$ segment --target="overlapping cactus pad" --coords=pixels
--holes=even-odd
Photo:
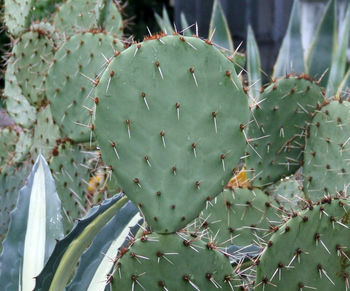
[[[311,124],[309,136],[306,141],[305,156],[305,160],[303,172],[304,178],[304,190],[307,196],[316,200],[325,195],[337,192],[347,194],[350,181],[350,168],[349,164],[350,158],[350,103],[346,101],[343,102],[333,101],[328,105],[323,107],[316,115]]]
[[[223,254],[213,244],[205,243],[198,238],[194,238],[183,234],[177,234],[163,235],[152,234],[142,237],[134,243],[124,255],[117,261],[112,284],[113,290],[218,290],[232,290],[232,287],[239,284],[239,279],[233,274],[233,270],[227,257]]]
[[[281,222],[281,215],[283,211],[274,200],[259,189],[243,189],[237,188],[233,190],[226,190],[212,201],[208,201],[208,206],[203,212],[197,224],[198,230],[207,229],[209,238],[214,238],[220,248],[232,245],[246,246],[251,244],[258,243],[267,239],[276,229]]]
[[[348,290],[349,286],[349,264],[350,260],[349,255],[350,240],[349,217],[349,200],[333,199],[329,198],[324,199],[315,206],[310,206],[310,209],[293,218],[276,232],[268,243],[257,267],[256,290],[277,290],[281,291],[298,290]]]
[[[54,109],[52,110],[53,116],[63,133],[71,139],[77,141],[89,141],[91,131],[90,127],[94,113],[94,105],[93,94],[94,84],[89,80],[94,80],[105,70],[109,58],[113,57],[115,51],[122,50],[123,46],[120,41],[108,35],[101,33],[82,33],[71,37],[57,52],[53,63],[50,69],[46,83],[47,95]]]
[[[127,196],[139,206],[154,231],[161,232],[173,232],[183,227],[198,215],[201,209],[205,207],[207,198],[218,195],[227,182],[244,151],[245,141],[242,129],[247,122],[248,114],[247,97],[242,90],[231,62],[209,43],[196,38],[175,35],[163,37],[155,36],[150,40],[132,46],[116,57],[108,67],[97,87],[96,94],[97,102],[95,130],[102,154],[102,158],[111,166]]]
[[[15,0],[5,0],[5,18],[6,24],[10,33],[16,36],[27,28],[30,22],[30,13],[33,5],[32,0],[21,1]]]
[[[290,77],[280,79],[273,83],[265,89],[252,113],[252,117],[248,132],[248,136],[250,140],[250,147],[248,148],[249,156],[246,161],[247,172],[254,178],[253,186],[262,186],[276,181],[283,176],[289,175],[295,172],[302,164],[303,153],[305,142],[306,123],[311,121],[313,113],[319,103],[322,103],[324,98],[319,87],[315,84],[309,81],[304,75],[297,77]]]
[[[100,1],[94,0],[69,0],[62,4],[59,8],[54,18],[54,26],[61,32],[68,36],[80,31],[97,28],[97,3]]]

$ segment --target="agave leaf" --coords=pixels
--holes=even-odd
[[[174,32],[174,30],[170,21],[170,19],[165,6],[163,6],[162,17],[159,14],[155,13],[154,15],[157,23],[163,32],[169,34]]]
[[[335,0],[330,0],[326,7],[323,15],[316,32],[315,36],[307,54],[306,59],[307,72],[311,77],[316,78],[320,78],[322,77],[320,85],[326,87],[329,75],[329,71],[332,61],[332,59],[337,41],[337,30],[336,9]]]
[[[61,205],[55,188],[55,184],[48,166],[43,156],[39,155],[34,165],[26,184],[20,191],[16,207],[11,213],[11,219],[8,234],[3,244],[3,251],[0,258],[1,273],[0,276],[0,290],[11,290],[32,291],[35,285],[35,281],[34,277],[40,273],[52,252],[56,244],[56,239],[60,239],[63,235],[61,211]]]
[[[111,270],[113,266],[113,260],[116,256],[122,247],[126,247],[129,240],[130,232],[135,233],[139,226],[142,222],[142,218],[139,213],[137,208],[129,200],[116,214],[101,230],[96,237],[87,251],[82,255],[78,270],[72,281],[66,290],[69,291],[103,291],[105,288],[107,275]]]
[[[341,28],[339,38],[339,43],[332,61],[326,92],[326,97],[330,98],[335,95],[340,84],[344,76],[346,68],[347,54],[347,50],[349,42],[350,24],[350,5],[349,5],[345,16],[345,20]]]
[[[36,281],[35,290],[48,291],[60,291],[64,290],[73,273],[75,267],[82,254],[91,243],[97,234],[126,203],[128,201],[126,197],[120,194],[118,194],[111,198],[102,202],[100,206],[93,207],[85,217],[78,222],[70,233],[62,240],[58,242],[52,254],[44,268],[37,278]]]
[[[183,12],[181,12],[180,17],[181,24],[183,33],[185,36],[192,36],[192,33],[189,27],[189,25],[185,15]]]
[[[350,97],[350,68],[349,68],[346,73],[337,90],[336,97],[339,99],[345,99]]]
[[[250,25],[248,28],[247,43],[247,68],[248,76],[249,92],[249,96],[254,99],[258,98],[260,94],[261,82],[261,71],[260,73],[261,65],[260,56],[258,47],[255,39],[253,30]]]
[[[302,44],[300,22],[300,7],[299,0],[295,0],[293,6],[290,17],[288,27],[281,46],[274,68],[273,77],[280,77],[292,72],[299,73],[305,72],[305,68],[304,61]]]
[[[163,5],[162,14],[162,19],[163,17],[164,26],[165,24],[168,31],[168,33],[170,33],[174,31],[173,28],[173,26],[171,22],[167,11],[165,5]]]
[[[232,39],[230,30],[228,25],[227,20],[219,0],[214,0],[211,17],[209,31],[209,36],[213,42],[214,43],[223,48],[228,50],[232,53],[234,51],[234,47]]]

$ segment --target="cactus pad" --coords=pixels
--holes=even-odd
[[[333,101],[328,105],[323,107],[315,116],[311,123],[309,136],[306,140],[306,143],[303,173],[304,177],[304,190],[307,197],[317,200],[325,195],[332,194],[337,192],[347,194],[348,192],[350,169],[349,163],[350,155],[349,151],[350,147],[350,103],[346,101],[340,103],[337,101]]]
[[[56,29],[67,36],[73,35],[76,32],[97,28],[97,17],[96,13],[97,5],[98,0],[70,0],[65,2],[60,5],[58,11],[55,16],[54,21],[54,25]]]
[[[31,152],[33,155],[34,160],[40,152],[47,160],[51,155],[51,150],[55,147],[56,143],[56,139],[60,136],[58,127],[55,123],[52,117],[51,110],[51,106],[47,105],[46,107],[41,109],[37,114],[37,119],[35,124],[34,133],[33,144],[31,148]]]
[[[274,182],[284,176],[287,176],[295,172],[302,164],[302,155],[305,143],[304,139],[307,123],[311,121],[313,112],[318,104],[323,102],[324,98],[319,87],[308,80],[308,78],[302,75],[299,77],[290,77],[280,79],[266,88],[263,94],[260,95],[260,101],[256,107],[252,112],[253,117],[248,130],[248,136],[250,140],[248,151],[250,156],[246,159],[246,168],[251,177],[256,177],[253,182],[253,186],[263,186]]]
[[[281,291],[298,290],[347,290],[349,287],[349,251],[350,243],[349,214],[350,208],[347,200],[334,200],[328,197],[316,206],[310,206],[310,209],[291,219],[272,236],[265,249],[257,267],[257,277],[255,290],[277,290]]]
[[[233,280],[232,268],[227,257],[221,253],[214,245],[205,243],[198,238],[177,234],[164,235],[150,234],[152,235],[142,237],[133,244],[128,251],[117,262],[112,285],[112,290],[216,290],[219,288],[222,290],[231,290],[231,286],[236,284],[230,281]]]
[[[56,53],[54,62],[50,68],[46,84],[47,95],[52,105],[52,109],[53,118],[59,126],[64,135],[75,141],[89,141],[91,131],[90,127],[94,113],[94,107],[93,92],[94,86],[88,78],[94,79],[106,68],[108,61],[104,58],[111,58],[116,50],[124,49],[121,42],[114,39],[111,36],[100,33],[95,34],[91,33],[84,33],[82,34],[77,34],[69,39],[64,44]]]
[[[116,176],[127,196],[139,206],[153,230],[164,233],[178,230],[194,219],[205,206],[206,199],[218,195],[231,176],[233,167],[237,164],[244,151],[245,141],[241,128],[247,121],[248,114],[247,97],[241,88],[232,63],[209,43],[196,38],[189,38],[177,35],[162,37],[158,36],[141,44],[135,44],[116,57],[108,67],[97,87],[96,94],[99,100],[96,110],[95,132],[101,149],[103,160],[113,167]],[[190,200],[192,207],[187,207]]]
[[[33,0],[20,1],[16,0],[5,0],[5,22],[7,27],[9,31],[12,35],[17,36],[22,32],[29,26],[31,14],[30,14],[33,4]]]
[[[50,161],[50,165],[56,185],[57,192],[62,202],[64,224],[63,224],[65,233],[71,230],[75,219],[81,218],[85,213],[88,208],[87,197],[88,199],[87,192],[89,175],[90,173],[87,164],[87,160],[92,156],[87,152],[83,150],[85,149],[78,145],[74,145],[69,142],[64,142],[53,149],[53,156]]]
[[[208,229],[209,238],[216,237],[217,244],[221,247],[226,247],[232,245],[246,246],[254,243],[258,237],[265,240],[274,230],[281,220],[278,205],[273,199],[257,188],[250,190],[237,188],[233,190],[227,189],[213,200],[208,202],[207,208],[202,213],[199,220],[199,229]]]
[[[39,104],[45,97],[45,80],[49,65],[52,61],[54,54],[55,47],[53,42],[46,33],[42,33],[41,31],[30,31],[23,34],[13,48],[12,52],[14,71],[16,78],[24,96],[26,97],[31,104]]]
[[[119,8],[115,5],[113,1],[111,1],[108,13],[107,13],[104,25],[105,29],[110,33],[120,36],[122,34],[123,30],[123,20],[121,14],[118,9]]]

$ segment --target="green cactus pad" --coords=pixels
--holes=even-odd
[[[15,208],[18,196],[19,191],[25,184],[26,179],[30,172],[33,165],[28,161],[24,161],[23,163],[13,165],[4,169],[0,173],[0,252],[1,250],[1,243],[5,236],[7,231],[10,218],[10,214],[11,210]]]
[[[17,36],[24,31],[29,27],[31,14],[30,14],[33,4],[33,0],[20,1],[16,0],[5,0],[5,22],[8,30],[12,35]]]
[[[260,95],[260,102],[257,101],[258,105],[252,111],[252,116],[250,125],[248,131],[248,136],[250,140],[248,151],[249,156],[246,160],[246,168],[251,178],[255,178],[252,182],[254,186],[265,186],[293,173],[302,165],[302,155],[305,143],[304,138],[307,123],[311,121],[313,112],[318,104],[323,102],[324,98],[319,87],[308,80],[308,78],[301,75],[300,77],[290,77],[280,79],[266,88],[263,94]]]
[[[106,58],[112,58],[115,52],[124,48],[120,41],[102,33],[84,33],[82,34],[77,34],[66,41],[62,47],[57,52],[53,63],[49,70],[46,86],[47,95],[52,105],[52,110],[53,118],[59,126],[64,135],[75,141],[84,142],[89,141],[91,133],[90,128],[95,109],[94,97],[93,92],[94,86],[88,78],[95,80],[96,76],[101,74],[107,65]]]
[[[196,217],[205,206],[206,199],[218,195],[227,182],[244,151],[245,141],[241,128],[247,121],[248,114],[247,97],[241,88],[232,63],[214,47],[197,38],[177,36],[157,37],[140,44],[136,44],[124,51],[112,61],[101,79],[96,91],[99,100],[96,111],[95,132],[101,149],[103,161],[112,166],[116,176],[127,196],[139,206],[153,230],[163,233],[179,230]]]
[[[55,49],[54,43],[48,35],[44,34],[40,31],[30,31],[23,34],[13,48],[12,54],[13,58],[14,73],[24,96],[26,97],[31,104],[39,104],[45,97],[45,81],[49,65],[52,61]]]
[[[41,109],[37,114],[37,119],[35,124],[34,133],[33,144],[31,148],[31,152],[33,156],[34,160],[40,152],[47,160],[51,155],[52,150],[56,144],[56,139],[60,137],[59,129],[52,118],[51,109],[50,105],[45,106],[47,107]]]
[[[247,189],[236,188],[232,190],[227,189],[213,200],[208,202],[207,208],[203,212],[200,217],[197,224],[198,230],[208,229],[208,237],[211,238],[215,237],[215,240],[220,247],[226,247],[231,245],[246,246],[254,243],[258,237],[265,239],[269,237],[280,222],[281,210],[273,199],[257,188],[251,190]]]
[[[105,28],[108,32],[119,36],[122,35],[123,29],[123,20],[121,14],[118,9],[118,8],[114,3],[112,0],[111,2],[108,13],[107,13],[104,25]]]
[[[311,206],[310,209],[291,219],[272,236],[265,249],[257,267],[257,274],[255,290],[276,290],[280,291],[301,290],[347,290],[349,286],[349,281],[348,281],[350,268],[349,262],[350,232],[349,213],[350,209],[348,200],[334,200],[329,197],[316,206]]]
[[[68,0],[61,4],[54,18],[54,24],[55,28],[66,36],[70,36],[77,32],[81,31],[85,31],[91,29],[97,29],[97,17],[96,13],[97,5],[98,0]]]
[[[235,279],[232,274],[233,270],[227,257],[223,254],[213,245],[209,243],[207,244],[199,239],[181,234],[160,235],[152,234],[151,235],[142,237],[134,243],[127,253],[124,254],[117,262],[112,283],[112,290],[218,290],[232,290],[231,287],[236,284],[230,281]]]
[[[4,97],[6,104],[6,108],[8,113],[12,118],[16,124],[20,125],[26,128],[30,128],[33,124],[36,117],[36,112],[35,107],[31,106],[25,96],[23,96],[22,91],[20,87],[14,74],[14,68],[13,59],[10,59],[7,66],[5,76],[5,80]]]
[[[325,106],[317,113],[312,121],[310,128],[310,133],[306,141],[304,164],[303,172],[304,178],[304,190],[307,197],[317,200],[325,194],[332,194],[337,192],[341,193],[348,194],[348,189],[350,173],[350,168],[349,164],[350,154],[349,150],[350,148],[349,138],[350,134],[350,103],[346,101],[342,102],[332,101],[329,105]]]
[[[64,224],[63,224],[65,233],[71,230],[76,219],[81,218],[89,207],[87,200],[88,196],[87,194],[88,182],[90,173],[89,168],[87,165],[87,160],[92,156],[79,145],[74,145],[69,142],[64,142],[53,149],[53,156],[50,161],[50,165],[56,185],[57,192],[62,202]]]

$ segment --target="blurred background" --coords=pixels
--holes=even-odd
[[[261,57],[261,68],[266,74],[270,75],[288,25],[289,18],[294,0],[220,0],[221,5],[226,16],[227,20],[235,46],[240,46],[240,51],[244,52],[248,25],[252,26],[259,49]],[[197,23],[199,30],[199,35],[204,38],[208,37],[208,31],[213,5],[213,0],[128,0],[130,1],[119,0],[118,2],[124,7],[123,11],[124,17],[127,21],[125,32],[128,35],[133,35],[135,41],[141,41],[144,36],[148,34],[147,27],[154,33],[162,30],[156,22],[155,14],[162,15],[163,9],[166,9],[171,23],[175,23],[177,27],[181,28],[181,13],[184,14],[189,25]],[[302,42],[304,51],[306,51],[310,45],[326,6],[329,0],[300,0],[300,16],[302,35]],[[341,22],[344,16],[346,4],[350,0],[336,0],[338,13],[338,22]],[[7,51],[9,40],[4,29],[2,29],[0,35],[0,41],[1,55]],[[3,88],[3,75],[0,75],[0,88]],[[4,0],[0,1],[3,10]],[[62,0],[51,0],[54,2],[62,2]],[[194,26],[192,30],[194,33]]]

